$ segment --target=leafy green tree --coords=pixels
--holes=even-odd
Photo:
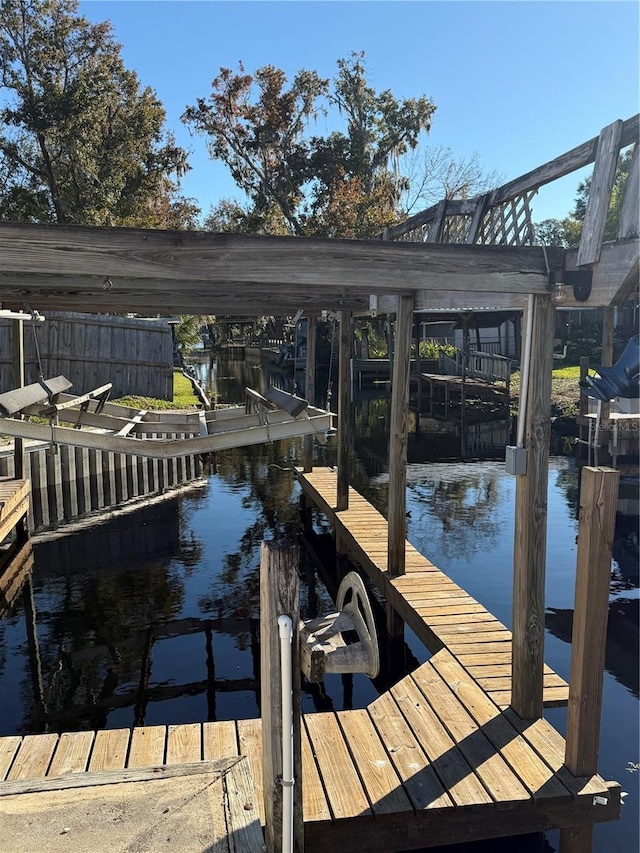
[[[370,237],[400,217],[399,202],[405,184],[396,167],[400,157],[417,145],[421,131],[428,131],[435,106],[426,96],[398,101],[389,90],[377,93],[367,82],[364,54],[354,53],[347,59],[338,60],[338,72],[332,84],[313,71],[300,71],[288,87],[284,72],[269,65],[250,76],[241,64],[237,74],[224,67],[213,82],[211,95],[186,109],[182,119],[197,132],[207,136],[211,157],[226,162],[237,185],[248,195],[250,208],[216,210],[214,215],[229,214],[240,228],[304,235]],[[308,123],[333,107],[346,123],[346,128],[323,136],[308,134]]]
[[[577,247],[580,242],[591,187],[592,175],[579,184],[573,211],[563,219],[548,219],[536,224],[535,229],[537,242],[546,245],[557,245],[567,247]],[[625,186],[631,165],[632,147],[619,156],[611,194],[609,208],[603,238],[604,242],[615,241],[617,237]]]
[[[136,74],[125,69],[109,22],[94,24],[78,14],[78,0],[0,0],[0,95],[3,100],[0,117],[0,218],[102,225],[136,225],[154,227],[192,226],[196,210],[192,201],[178,196],[176,181],[187,168],[186,154],[163,129],[165,111],[152,89],[141,87]]]

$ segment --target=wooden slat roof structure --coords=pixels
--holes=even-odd
[[[526,295],[548,292],[550,272],[561,282],[566,271],[577,268],[580,252],[582,267],[593,271],[592,294],[583,308],[614,304],[637,288],[639,261],[637,211],[637,154],[630,174],[618,242],[601,246],[614,166],[620,149],[638,140],[637,116],[605,127],[600,136],[496,190],[475,199],[444,201],[373,240],[323,239],[12,223],[0,223],[0,301],[4,308],[125,313],[204,313],[256,315],[286,315],[302,309],[310,313],[322,310],[368,310],[372,295],[380,298],[379,308],[385,307],[384,297],[413,294],[416,310],[432,308],[521,308]],[[534,246],[529,203],[539,186],[595,161],[594,187],[587,210],[585,244],[579,250]]]

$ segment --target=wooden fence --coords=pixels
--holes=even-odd
[[[132,455],[94,449],[59,445],[55,448],[38,443],[26,447],[26,474],[31,480],[31,504],[29,526],[34,531],[78,518],[92,512],[109,509],[135,498],[144,498],[180,486],[200,477],[204,471],[201,456],[188,456],[165,460],[145,458]],[[14,476],[14,464],[13,449],[0,453],[0,476]]]
[[[44,376],[65,375],[73,384],[73,392],[79,394],[112,382],[112,397],[134,394],[163,399],[172,399],[173,346],[170,326],[162,319],[142,319],[111,315],[101,315],[60,312],[46,312],[45,322],[24,324],[25,362],[25,384],[38,381],[41,368]],[[0,390],[5,391],[13,387],[11,353],[12,324],[10,320],[0,320]]]

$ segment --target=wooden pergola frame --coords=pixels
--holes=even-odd
[[[532,312],[532,372],[526,409],[525,440],[528,456],[527,473],[517,476],[513,637],[513,706],[523,718],[539,717],[542,712],[546,507],[551,379],[555,310],[551,300],[551,281],[562,282],[570,269],[591,270],[593,287],[587,301],[577,302],[570,291],[566,306],[588,307],[615,305],[626,298],[638,287],[638,144],[634,151],[617,242],[601,245],[619,149],[638,141],[639,120],[637,116],[605,127],[599,136],[483,197],[461,201],[443,201],[374,240],[336,240],[5,223],[0,224],[0,300],[2,308],[120,313],[286,315],[302,309],[312,318],[322,309],[340,311],[341,323],[337,508],[343,508],[348,495],[348,335],[351,312],[368,310],[373,295],[380,310],[397,312],[391,425],[389,499],[389,572],[404,573],[407,406],[412,313],[423,309],[524,308]],[[577,250],[517,244],[533,238],[527,203],[539,187],[591,162],[595,165],[581,245]],[[461,242],[445,242],[449,220],[466,221]],[[512,233],[498,228],[513,212]],[[520,232],[516,221],[524,209],[526,222]],[[491,244],[493,232],[506,244]]]

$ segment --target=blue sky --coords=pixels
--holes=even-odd
[[[613,0],[598,2],[548,0],[537,2],[466,2],[462,0],[410,2],[344,2],[282,1],[224,2],[180,0],[82,0],[79,11],[94,21],[110,19],[127,67],[136,71],[142,84],[154,88],[167,111],[167,128],[175,133],[178,143],[191,150],[192,170],[182,183],[185,194],[195,197],[205,212],[222,197],[242,197],[223,164],[210,161],[203,138],[191,136],[179,119],[185,107],[210,93],[211,82],[221,66],[236,68],[240,59],[249,73],[268,63],[283,69],[290,78],[301,68],[312,69],[329,78],[335,75],[337,60],[355,51],[365,51],[370,83],[378,90],[390,89],[399,98],[429,95],[437,107],[425,146],[449,146],[458,158],[478,154],[482,167],[510,180],[591,138],[617,118],[627,119],[639,110],[639,3]],[[534,205],[534,219],[566,215],[572,207],[582,171],[542,189]],[[336,128],[324,118],[316,129],[322,133]]]

